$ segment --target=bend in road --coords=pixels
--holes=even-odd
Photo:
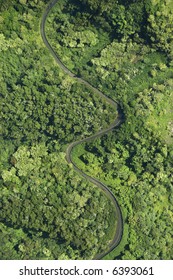
[[[101,189],[102,192],[112,201],[115,212],[116,212],[117,220],[116,230],[113,238],[109,244],[107,249],[103,252],[97,254],[93,259],[100,259],[112,251],[120,242],[122,237],[123,231],[123,220],[121,210],[115,196],[109,188],[104,184],[95,178],[92,177],[83,172],[73,161],[71,154],[73,148],[82,143],[90,141],[103,135],[111,131],[116,127],[120,125],[123,121],[123,114],[119,112],[118,118],[113,121],[108,127],[99,131],[93,135],[83,139],[73,142],[67,147],[66,154],[66,159],[69,164],[71,163],[73,167],[79,174],[92,183]],[[40,27],[41,36],[44,43],[57,63],[63,71],[78,82],[84,84],[89,88],[95,93],[97,94],[114,107],[117,112],[117,106],[120,110],[118,103],[116,102],[94,87],[88,82],[82,78],[78,77],[65,66],[59,58],[53,49],[48,40],[45,33],[45,28],[46,20],[48,16],[50,11],[59,0],[50,1],[43,14]]]

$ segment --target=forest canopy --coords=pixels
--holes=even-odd
[[[93,259],[95,255],[106,250],[115,233],[118,221],[111,202],[98,188],[80,176],[66,160],[66,148],[71,142],[87,137],[107,127],[117,118],[118,114],[113,107],[90,88],[65,74],[56,63],[48,50],[43,43],[40,33],[40,22],[44,11],[49,1],[37,0],[0,1],[0,69],[1,73],[0,94],[0,259]],[[72,152],[73,161],[83,171],[104,183],[115,195],[123,215],[123,238],[118,246],[105,259],[173,259],[172,241],[173,223],[172,211],[173,199],[173,113],[172,109],[173,97],[173,2],[168,0],[145,0],[141,1],[125,0],[67,0],[59,0],[51,10],[46,22],[46,36],[57,55],[69,70],[73,72],[77,77],[81,77],[108,96],[119,103],[124,117],[124,122],[111,132],[93,141],[81,144],[74,148]]]

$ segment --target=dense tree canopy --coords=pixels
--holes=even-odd
[[[48,1],[38,0],[14,0],[12,1],[0,1],[0,69],[1,73],[0,96],[0,259],[91,259],[98,253],[106,249],[116,230],[117,217],[109,200],[94,186],[77,174],[65,159],[65,150],[70,142],[86,137],[109,125],[118,115],[110,105],[85,86],[66,75],[56,64],[43,43],[39,31],[40,19]],[[51,45],[64,64],[72,71],[86,80],[112,98],[120,103],[125,117],[124,123],[109,134],[93,141],[78,145],[73,151],[72,156],[77,165],[88,174],[104,182],[116,196],[122,210],[124,223],[124,232],[121,244],[105,258],[110,259],[172,259],[172,218],[173,186],[172,168],[173,146],[173,114],[172,110],[173,94],[173,3],[168,0],[145,0],[141,1],[125,0],[84,0],[59,0],[49,14],[46,24],[46,34]]]

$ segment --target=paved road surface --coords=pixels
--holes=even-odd
[[[123,114],[119,113],[118,117],[114,121],[114,122],[109,125],[108,128],[103,129],[91,136],[72,143],[67,147],[66,154],[66,158],[67,162],[72,164],[74,169],[82,176],[95,185],[100,188],[105,195],[112,201],[117,219],[117,225],[113,239],[110,242],[107,249],[103,252],[98,253],[93,259],[100,259],[112,251],[120,242],[122,237],[123,231],[123,222],[121,210],[115,196],[107,186],[95,178],[88,175],[78,168],[74,162],[71,156],[72,149],[76,146],[84,142],[87,142],[99,137],[111,131],[116,127],[120,125],[123,121]],[[40,28],[41,35],[44,43],[54,58],[57,63],[63,71],[73,78],[78,82],[84,84],[94,92],[104,99],[115,108],[116,113],[118,108],[120,112],[121,110],[117,102],[116,102],[94,87],[88,82],[83,79],[78,77],[67,68],[61,61],[53,49],[48,40],[45,33],[45,26],[47,17],[52,7],[59,1],[57,0],[50,1],[43,14],[41,23]]]

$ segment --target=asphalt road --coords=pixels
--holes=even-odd
[[[95,185],[112,201],[116,217],[117,217],[117,223],[114,236],[110,242],[106,250],[97,254],[93,259],[100,259],[109,253],[120,243],[123,233],[123,220],[121,210],[115,196],[109,188],[104,184],[95,178],[92,177],[83,172],[80,168],[78,168],[71,157],[71,153],[74,147],[84,142],[88,142],[105,134],[111,131],[115,128],[119,126],[123,121],[123,115],[120,108],[119,104],[94,87],[88,82],[83,79],[78,77],[67,68],[61,61],[53,49],[48,40],[45,33],[45,26],[47,17],[52,7],[59,1],[57,0],[50,1],[43,14],[40,27],[41,36],[45,45],[48,49],[61,69],[71,77],[75,79],[78,83],[85,84],[89,88],[96,94],[97,94],[110,104],[115,108],[115,112],[119,111],[118,117],[106,128],[99,131],[93,135],[89,137],[73,142],[67,147],[66,152],[66,159],[69,164],[71,163],[74,169],[82,176],[89,181]]]

